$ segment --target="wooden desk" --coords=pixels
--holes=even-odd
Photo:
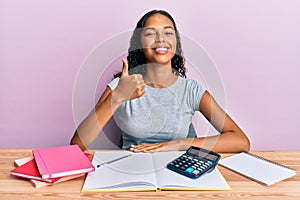
[[[264,186],[250,180],[219,166],[221,172],[232,188],[232,191],[172,191],[150,192],[99,193],[81,193],[80,191],[84,181],[84,177],[82,177],[61,183],[46,187],[37,189],[33,187],[29,181],[19,179],[10,176],[10,170],[14,168],[13,161],[19,158],[31,156],[31,149],[0,149],[0,200],[16,200],[20,199],[25,200],[34,200],[57,199],[61,200],[70,199],[74,200],[82,198],[86,200],[99,199],[132,199],[130,200],[137,199],[193,199],[236,199],[240,200],[247,199],[278,199],[282,200],[295,199],[300,199],[300,151],[257,151],[251,152],[267,159],[286,165],[297,170],[297,175],[286,180],[278,183],[270,187]],[[231,154],[223,154],[222,157],[228,156]]]

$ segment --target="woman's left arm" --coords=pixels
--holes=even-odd
[[[226,112],[221,108],[210,94],[209,92],[205,91],[201,99],[199,106],[199,110],[212,125],[220,134],[220,135],[199,138],[188,138],[152,144],[148,144],[134,145],[131,147],[131,151],[136,152],[151,152],[162,151],[183,150],[187,150],[191,146],[196,146],[205,148],[213,150],[213,151],[222,153],[229,152],[233,153],[236,152],[249,151],[250,147],[250,143],[248,138],[238,125],[234,122]]]
[[[197,138],[192,142],[192,146],[206,147],[206,146],[216,152],[223,152],[221,153],[230,152],[240,152],[245,151],[245,152],[249,151],[250,147],[250,141],[246,135],[241,129],[230,117],[217,103],[214,99],[207,90],[203,95],[199,105],[199,110],[212,125],[220,134],[220,135],[203,138]]]

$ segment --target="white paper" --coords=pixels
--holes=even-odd
[[[193,189],[204,190],[230,190],[230,187],[220,172],[216,169],[210,173],[208,173],[196,179],[191,179],[170,170],[166,168],[167,163],[184,153],[185,152],[161,152],[150,154],[152,153],[135,153],[124,151],[116,151],[106,152],[100,151],[95,153],[92,163],[96,168],[94,172],[90,172],[87,176],[82,191],[86,192],[91,191],[115,191],[138,190],[155,190],[160,188],[167,189],[188,189],[195,190]],[[132,154],[130,156],[107,165],[103,165],[97,168],[97,164],[109,161],[128,154]]]
[[[296,174],[296,171],[276,164],[259,158],[249,154],[243,152],[220,160],[219,164],[247,177],[255,180],[269,186],[280,181],[288,178]]]

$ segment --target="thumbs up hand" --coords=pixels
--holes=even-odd
[[[122,59],[123,65],[121,77],[125,76],[129,76],[128,73],[128,64],[127,60],[125,60],[124,58]]]
[[[140,74],[135,74],[129,75],[128,72],[128,62],[124,59],[122,59],[123,63],[123,67],[120,79],[118,85],[114,91],[113,90],[115,99],[116,97],[117,102],[124,102],[124,101],[133,99],[141,97],[144,93],[144,83],[143,76]]]

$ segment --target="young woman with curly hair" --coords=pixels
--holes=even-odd
[[[78,144],[83,150],[92,143],[112,116],[122,131],[122,148],[136,152],[148,152],[182,150],[186,150],[191,146],[208,147],[217,152],[234,152],[249,151],[250,143],[246,135],[221,107],[217,103],[208,91],[203,88],[197,81],[186,78],[186,72],[180,38],[175,22],[170,14],[162,10],[152,10],[144,15],[138,22],[130,41],[127,60],[123,59],[123,69],[108,86],[99,100],[94,110],[79,126],[72,139],[70,144]],[[198,137],[192,124],[192,118],[195,112],[201,112],[204,116],[220,134],[216,136]]]

